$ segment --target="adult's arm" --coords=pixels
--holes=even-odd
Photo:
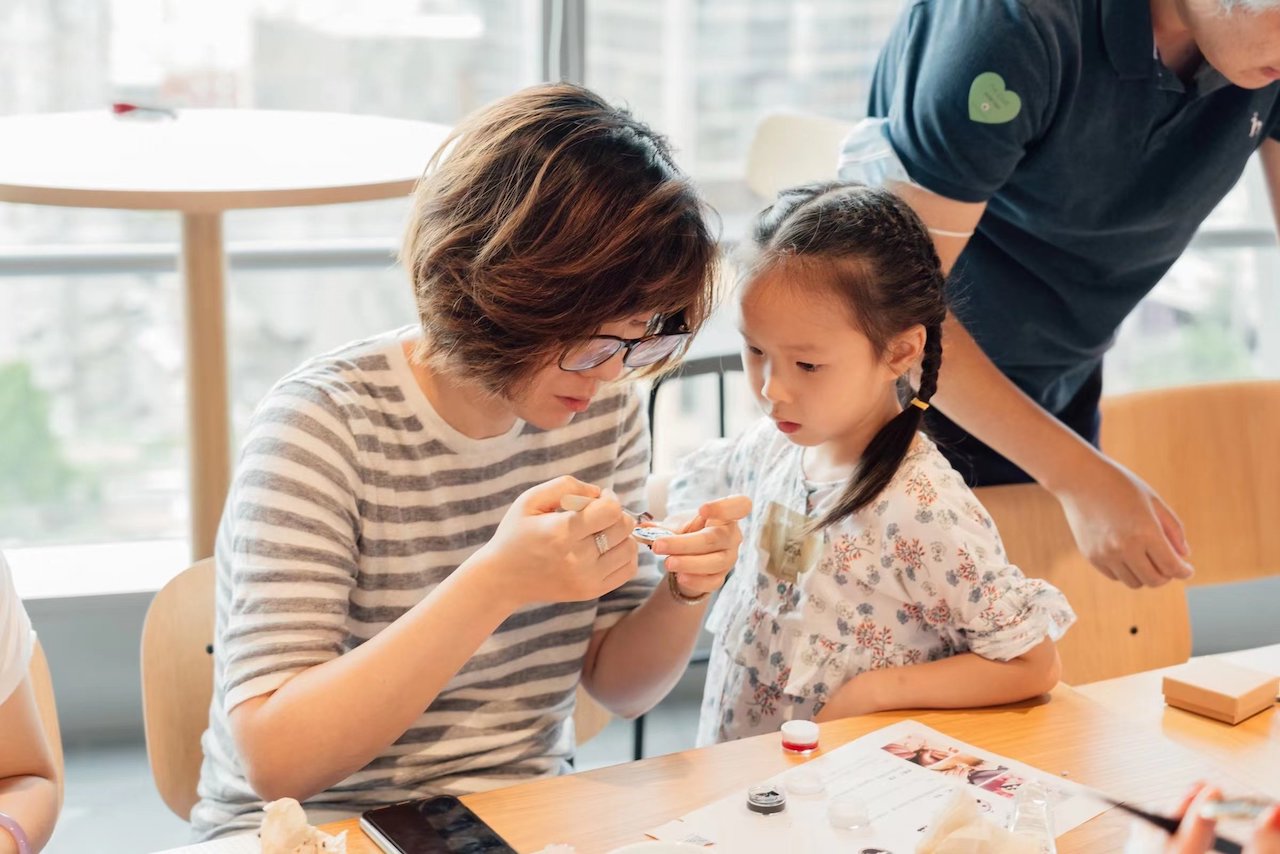
[[[364,766],[402,735],[509,615],[531,602],[577,601],[598,598],[636,573],[635,553],[616,548],[601,556],[592,538],[602,532],[613,542],[622,542],[632,526],[615,500],[594,501],[583,513],[559,513],[561,499],[568,494],[597,497],[601,490],[566,476],[526,490],[507,513],[493,538],[408,612],[360,646],[295,674],[274,691],[241,701],[230,712],[231,725],[251,786],[266,801],[288,796],[302,801],[332,786]]]
[[[41,850],[51,836],[60,806],[56,770],[52,753],[38,712],[29,678],[25,678],[0,706],[0,809],[18,822],[37,852]],[[0,827],[0,854],[10,854],[17,851],[16,842]]]
[[[1051,130],[1065,83],[1074,73],[1078,34],[1032,5],[955,0],[945,3],[911,5],[888,42],[876,72],[869,112],[885,118],[884,132],[911,183],[891,184],[915,208],[932,232],[945,270],[949,271],[966,246],[991,197],[1015,175],[1029,148]],[[946,415],[1030,474],[1060,499],[1082,552],[1106,575],[1133,586],[1154,585],[1190,574],[1181,527],[1172,513],[1146,485],[1106,458],[1022,392],[994,366],[961,323],[951,316],[944,328],[944,351],[939,390],[933,401]]]
[[[1260,152],[1269,191],[1278,234],[1280,236],[1280,136],[1268,140],[1262,145]],[[1280,133],[1279,128],[1276,133]]]
[[[1132,587],[1161,585],[1171,579],[1188,577],[1192,572],[1181,524],[1170,508],[1146,484],[1093,447],[1027,396],[995,366],[957,318],[949,314],[943,333],[944,352],[938,390],[932,401],[951,419],[1024,470],[1055,495],[1062,504],[1080,549],[1101,572]],[[917,212],[931,230],[945,272],[949,273],[985,209],[985,204],[957,202],[917,186],[898,183],[892,186]]]

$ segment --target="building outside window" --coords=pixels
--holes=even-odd
[[[175,215],[0,204],[0,541],[21,571],[22,550],[85,543],[172,543],[172,572],[182,567],[187,526],[182,325],[176,258],[178,223]],[[116,99],[175,106],[340,111],[448,122],[543,75],[545,20],[564,22],[561,2],[526,0],[253,0],[193,4],[176,0],[3,0],[0,4],[0,114],[107,108]],[[722,217],[726,240],[736,239],[761,203],[743,184],[744,159],[755,123],[766,111],[786,107],[853,121],[862,116],[876,53],[903,4],[896,0],[581,0],[584,82],[665,132]],[[408,207],[406,200],[330,207],[234,212],[227,217],[229,322],[234,427],[240,431],[270,384],[307,357],[354,338],[415,320],[408,287],[391,260]],[[1255,167],[1209,221],[1209,235],[1179,263],[1126,325],[1108,362],[1108,391],[1232,378],[1280,375],[1280,265],[1260,170]],[[658,466],[717,430],[716,394],[673,390],[660,402]],[[360,261],[236,265],[244,250],[312,252],[350,247]],[[729,379],[729,429],[751,418],[750,395]],[[722,322],[700,346],[734,349],[734,336]],[[87,254],[101,265],[76,263]]]

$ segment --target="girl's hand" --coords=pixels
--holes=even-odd
[[[677,535],[656,540],[651,547],[656,555],[667,555],[666,570],[676,576],[677,585],[683,594],[693,597],[719,589],[736,561],[742,537],[738,522],[750,513],[752,503],[747,496],[737,495],[710,502],[701,506],[693,520],[677,528]]]
[[[530,488],[520,495],[507,511],[493,536],[468,562],[489,572],[493,593],[517,608],[536,602],[583,601],[599,597],[619,587],[637,573],[637,544],[629,537],[633,524],[613,493],[567,476]],[[560,512],[560,504],[565,495],[578,495],[593,499],[582,511]],[[596,535],[602,535],[607,551],[600,552]]]

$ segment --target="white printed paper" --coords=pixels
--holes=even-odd
[[[799,851],[814,852],[836,851],[866,854],[911,854],[957,787],[963,787],[997,826],[1006,827],[1012,815],[1014,794],[1027,780],[1035,779],[1048,791],[1055,831],[1059,836],[1101,813],[1106,808],[1085,787],[954,739],[910,719],[875,731],[768,780],[786,786],[788,778],[798,772],[818,775],[826,789],[818,795],[805,796],[789,793],[786,811],[766,816],[746,809],[746,786],[762,781],[744,781],[742,791],[683,816],[678,826],[682,836],[696,835],[714,843],[708,851],[757,852]],[[827,808],[835,798],[854,798],[864,804],[871,821],[867,829],[849,830],[833,828],[827,817]],[[651,832],[650,837],[672,839],[672,824]]]
[[[246,832],[206,842],[178,848],[168,849],[155,854],[261,854],[262,848],[256,832]]]

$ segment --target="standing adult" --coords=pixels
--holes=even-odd
[[[1097,450],[1103,358],[1120,324],[1183,252],[1200,224],[1236,182],[1252,154],[1260,152],[1280,221],[1280,0],[911,0],[879,58],[870,105],[903,178],[893,184],[928,224],[952,287],[941,383],[927,424],[973,486],[1037,480],[1059,498],[1082,550],[1104,574],[1134,587],[1190,577],[1189,551],[1178,518],[1146,484]]]

